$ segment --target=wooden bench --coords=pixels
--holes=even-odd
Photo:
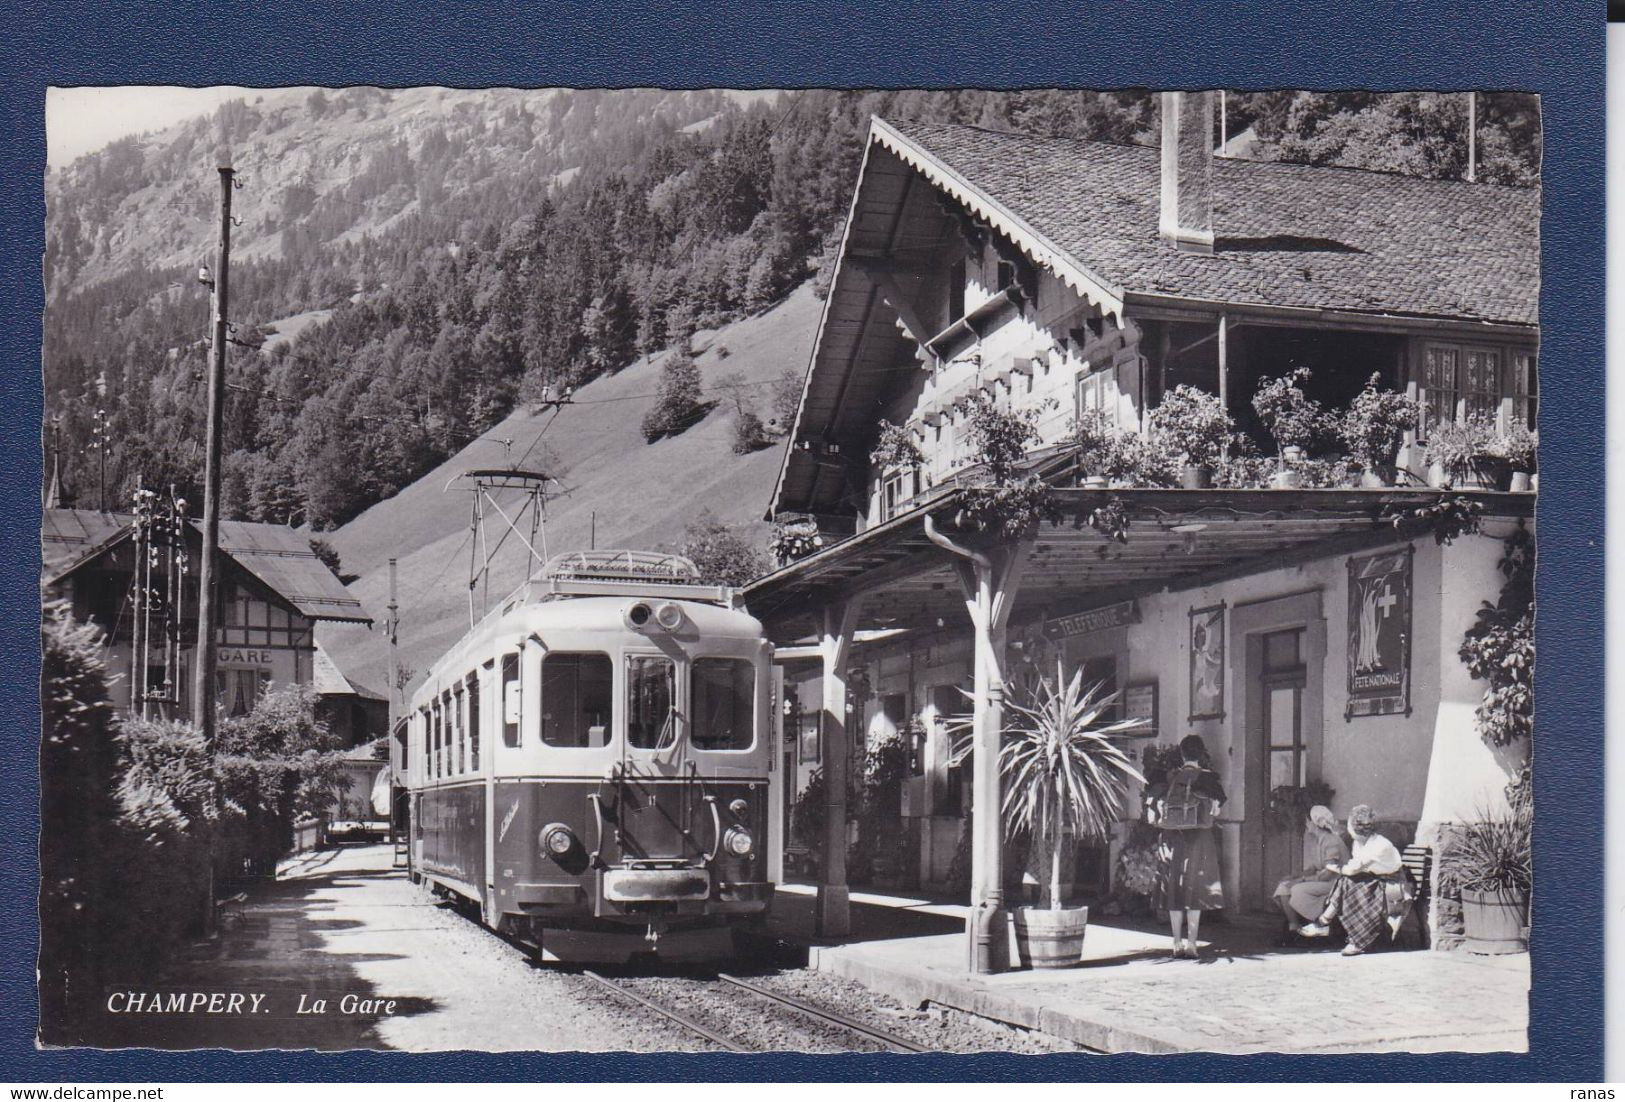
[[[1411,933],[1417,948],[1427,948],[1429,944],[1429,912],[1431,897],[1431,873],[1434,853],[1429,845],[1413,844],[1404,847],[1401,853],[1403,867],[1411,883],[1415,897],[1395,939],[1396,943],[1405,934],[1407,925],[1412,927]]]

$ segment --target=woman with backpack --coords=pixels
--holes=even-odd
[[[1213,826],[1218,810],[1227,797],[1216,774],[1208,767],[1208,754],[1201,738],[1191,733],[1180,742],[1181,765],[1146,791],[1170,856],[1164,892],[1173,941],[1171,957],[1198,958],[1198,931],[1202,911],[1223,907],[1220,858]]]

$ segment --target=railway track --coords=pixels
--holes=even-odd
[[[888,1051],[904,1053],[927,1052],[927,1048],[905,1038],[859,1021],[846,1015],[758,985],[725,973],[717,973],[716,980],[734,989],[743,990],[763,1002],[774,1005],[791,1016],[800,1016],[859,1037]],[[618,983],[590,970],[584,970],[581,974],[626,1000],[632,1002],[728,1051],[735,1052],[763,1051],[719,1032],[683,1013],[649,999],[624,983]]]
[[[613,992],[618,996],[635,1003],[663,1018],[673,1022],[728,1051],[735,1052],[747,1052],[751,1050],[695,1021],[687,1016],[653,1002],[622,984],[614,982],[591,970],[583,970],[580,974]]]

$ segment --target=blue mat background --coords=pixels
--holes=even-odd
[[[930,4],[892,0],[799,7],[769,3],[488,4],[331,3],[4,3],[7,52],[0,62],[0,241],[0,355],[7,398],[0,406],[0,449],[7,472],[0,507],[11,518],[0,579],[0,692],[8,721],[0,738],[0,930],[0,1081],[391,1080],[976,1080],[1441,1081],[1602,1081],[1603,683],[1603,24],[1601,7],[1446,1],[1423,4],[1031,3]],[[1528,1056],[1168,1057],[510,1055],[39,1051],[34,1047],[37,854],[39,390],[45,87],[137,83],[268,86],[302,84],[744,87],[857,86],[1356,88],[1518,89],[1544,95],[1542,375],[1537,796],[1538,913]]]

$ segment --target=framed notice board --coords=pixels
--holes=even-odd
[[[1141,719],[1145,721],[1144,725],[1124,734],[1129,737],[1142,738],[1155,738],[1158,734],[1158,683],[1153,681],[1128,684],[1123,691],[1123,718],[1130,720]]]

